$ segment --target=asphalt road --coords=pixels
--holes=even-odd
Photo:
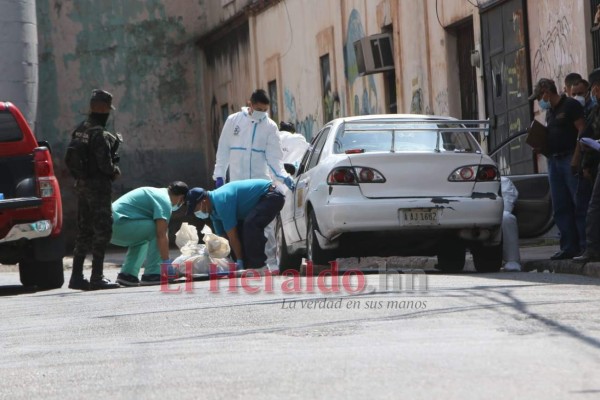
[[[426,274],[426,281],[419,275],[410,291],[408,275],[390,277],[386,291],[378,275],[368,275],[366,282],[372,294],[351,295],[342,284],[339,293],[323,294],[315,277],[315,293],[305,293],[306,278],[301,278],[302,293],[281,293],[282,277],[273,281],[274,293],[267,293],[266,277],[243,286],[238,279],[232,287],[237,293],[228,292],[227,280],[221,280],[218,294],[210,291],[210,282],[194,282],[192,291],[184,292],[185,285],[174,285],[169,288],[183,290],[178,293],[164,293],[157,287],[122,288],[108,291],[80,292],[64,289],[36,293],[19,287],[17,272],[0,272],[0,399],[70,399],[93,398],[132,399],[315,399],[319,398],[460,399],[596,399],[600,398],[600,280],[581,276],[541,273],[464,274],[456,275]],[[110,267],[105,274],[114,279],[118,270]],[[243,287],[259,288],[258,293],[248,295]]]

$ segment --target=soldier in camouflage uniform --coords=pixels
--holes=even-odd
[[[574,261],[583,263],[591,261],[600,261],[600,175],[598,172],[598,166],[600,162],[600,153],[593,149],[586,147],[582,162],[582,166],[584,177],[594,182],[591,197],[586,216],[586,249],[582,255],[573,258]],[[591,111],[586,122],[586,128],[582,135],[596,140],[600,140],[600,107],[598,103],[600,99],[600,67],[590,72],[589,81],[591,89],[590,97],[595,106]]]
[[[111,282],[103,276],[103,266],[106,247],[112,236],[112,219],[111,202],[112,182],[120,176],[120,170],[117,165],[118,159],[116,152],[119,144],[122,140],[118,134],[113,134],[105,130],[106,124],[112,107],[112,95],[105,91],[96,89],[92,93],[90,101],[90,111],[87,119],[74,130],[73,136],[78,135],[87,140],[89,147],[89,153],[87,177],[76,181],[75,185],[77,196],[78,211],[77,220],[77,236],[74,250],[73,267],[69,285],[70,289],[87,290],[106,289],[115,288],[120,285]],[[83,266],[86,255],[91,251],[92,255],[92,269],[90,281],[86,280],[83,275]]]

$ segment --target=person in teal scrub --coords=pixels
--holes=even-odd
[[[169,257],[168,225],[172,212],[178,210],[184,203],[189,188],[184,182],[176,181],[169,184],[168,188],[141,187],[133,190],[123,195],[112,204],[113,220],[113,230],[111,243],[115,245],[128,248],[126,256],[116,281],[122,286],[157,285],[161,284],[161,265],[172,266]],[[145,269],[140,281],[137,276],[145,260]]]

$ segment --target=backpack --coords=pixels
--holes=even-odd
[[[96,129],[90,128],[84,124],[84,125],[77,128],[72,134],[71,140],[66,150],[65,163],[73,178],[78,179],[85,179],[89,177],[90,171],[89,161],[90,157],[90,148],[89,143],[95,133],[100,130]]]

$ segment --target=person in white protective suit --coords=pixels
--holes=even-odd
[[[286,171],[284,167],[282,146],[277,124],[268,117],[268,112],[270,101],[264,90],[258,89],[251,94],[249,107],[242,107],[240,111],[229,116],[225,123],[219,140],[213,177],[217,189],[224,184],[227,171],[229,168],[229,181],[236,181],[250,179],[262,179],[280,181],[292,191],[296,188],[291,176]],[[275,220],[264,229],[267,240],[265,248],[267,266],[273,270],[277,270],[275,232]]]
[[[295,128],[293,124],[281,121],[279,129],[280,131],[281,143],[283,154],[283,160],[284,164],[291,164],[297,170],[302,159],[306,151],[309,147],[309,144],[303,135],[295,133]]]
[[[513,208],[518,196],[518,192],[515,186],[509,178],[501,177],[501,189],[504,202],[504,208],[502,225],[503,241],[503,248],[504,270],[510,272],[517,272],[521,271],[518,227],[516,217],[512,213]]]

